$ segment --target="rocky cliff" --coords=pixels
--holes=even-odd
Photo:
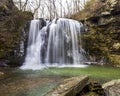
[[[0,0],[0,60],[2,63],[3,65],[4,60],[9,60],[9,62],[10,62],[16,59],[17,55],[17,52],[19,52],[19,47],[20,35],[22,31],[22,29],[25,25],[26,21],[30,20],[31,18],[32,20],[32,13],[30,12],[23,12],[18,10],[15,6],[12,0]]]
[[[89,54],[90,55],[89,59],[90,59],[93,61],[97,61],[101,63],[118,64],[120,64],[120,29],[120,0],[92,0],[86,3],[85,9],[76,14],[71,17],[72,18],[82,21],[88,28],[88,32],[84,34],[83,35],[84,42],[84,46],[86,50]]]

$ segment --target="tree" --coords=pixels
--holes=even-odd
[[[19,0],[13,0],[13,1],[15,4],[19,9],[19,10],[24,11],[26,10],[26,5],[27,7],[28,0],[23,0],[25,1]]]
[[[81,0],[14,0],[15,3],[18,8],[23,11],[31,11],[34,15],[35,18],[38,18],[38,15],[40,15],[40,17],[51,18],[49,19],[63,17],[68,17],[68,18],[72,15],[78,12],[83,8],[83,4],[79,1]],[[83,1],[86,2],[86,0]]]
[[[35,4],[33,8],[33,13],[35,16],[35,13],[37,17],[38,8],[39,9],[41,4],[41,0],[35,0]]]

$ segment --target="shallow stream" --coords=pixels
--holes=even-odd
[[[2,72],[5,74],[0,75],[0,96],[42,96],[59,84],[63,79],[68,78],[74,76],[78,76],[85,75],[89,76],[91,81],[95,80],[101,83],[101,84],[109,81],[115,79],[120,79],[120,68],[117,68],[105,66],[86,66],[88,67],[80,68],[67,67],[59,68],[46,68],[42,70],[22,70],[18,68],[0,68],[0,72]]]
[[[45,71],[38,71],[26,70],[26,71],[18,69],[13,69],[3,68],[1,69],[0,70],[4,72],[4,75],[2,76],[0,76],[0,96],[42,96],[52,89],[53,88],[64,78],[66,77],[56,76],[49,75],[50,71],[49,72]]]

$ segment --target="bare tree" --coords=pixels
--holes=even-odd
[[[27,10],[24,8],[26,8],[28,1],[29,0],[24,0],[24,2],[21,0],[13,0],[13,1],[15,4],[19,9],[19,10],[23,11]]]
[[[45,15],[44,16],[45,8],[46,7],[42,6],[40,7],[41,17],[44,17]]]
[[[22,5],[22,10],[26,11],[26,7],[28,2],[28,0],[26,0],[23,6]]]
[[[17,3],[16,4],[20,10],[25,11],[27,10],[32,12],[36,18],[37,16],[38,18],[38,14],[39,15],[46,18],[47,17],[51,19],[52,18],[67,17],[69,18],[72,14],[76,14],[75,13],[80,11],[85,3],[87,1],[85,0],[84,1],[84,3],[81,3],[80,0],[24,0],[24,3],[23,0],[15,0],[13,1]]]
[[[56,0],[52,0],[53,8],[54,16],[55,17],[53,18],[58,17],[58,15],[56,5]]]
[[[35,5],[33,13],[34,14],[37,12],[40,7],[41,3],[41,0],[35,0]]]
[[[74,11],[73,14],[79,12],[82,8],[83,5],[82,4],[80,0],[73,0],[73,6],[74,4],[73,11]]]
[[[19,1],[20,10],[22,10],[22,1],[20,0]]]

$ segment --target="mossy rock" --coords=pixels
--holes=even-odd
[[[0,18],[1,16],[0,21],[0,59],[9,59],[10,57],[14,57],[14,56],[16,57],[14,53],[14,49],[15,50],[19,51],[19,46],[20,38],[22,30],[27,22],[28,21],[32,19],[33,18],[33,14],[31,12],[27,11],[23,12],[18,10],[14,5],[12,1],[13,0],[4,0],[0,1]],[[10,60],[11,62],[11,59]]]
[[[120,55],[111,54],[110,57],[111,62],[112,62],[116,65],[120,65]]]
[[[99,95],[94,92],[90,92],[84,95],[82,96],[101,96]]]

